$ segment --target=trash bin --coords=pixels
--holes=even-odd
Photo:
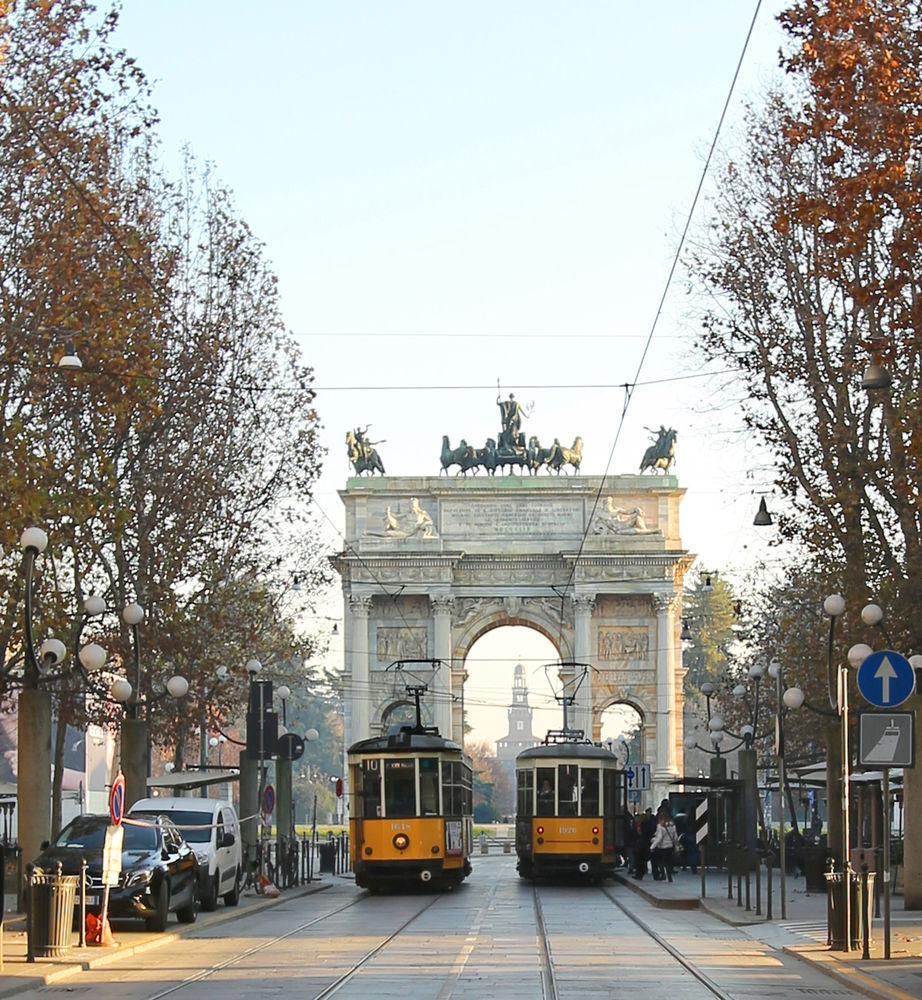
[[[336,841],[328,841],[319,843],[319,869],[321,873],[334,874],[337,848]]]
[[[41,958],[61,956],[70,949],[76,894],[80,876],[36,873],[31,876],[29,891],[30,921],[30,954]]]
[[[827,890],[827,921],[830,949],[846,951],[847,933],[850,938],[850,947],[855,950],[858,945],[858,929],[860,925],[859,896],[859,878],[854,872],[847,873],[832,871],[824,873]],[[846,927],[847,918],[846,891],[850,891],[850,928]]]
[[[807,892],[823,892],[826,888],[825,872],[826,864],[826,850],[822,847],[808,844],[804,849],[805,888]]]

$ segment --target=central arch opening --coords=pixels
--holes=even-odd
[[[474,765],[474,817],[476,823],[499,823],[511,821],[514,811],[514,760],[519,752],[542,741],[548,729],[560,729],[563,712],[553,696],[559,685],[554,669],[544,669],[558,660],[558,649],[544,634],[533,628],[519,625],[504,625],[492,629],[479,637],[471,646],[463,662],[467,678],[464,688],[464,745]]]

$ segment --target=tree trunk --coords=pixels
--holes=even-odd
[[[51,839],[56,838],[62,827],[62,791],[64,771],[64,756],[67,728],[63,710],[62,702],[58,699],[56,727],[53,754],[53,772],[51,814]]]

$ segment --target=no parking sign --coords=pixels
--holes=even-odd
[[[111,787],[109,803],[110,815],[112,825],[117,827],[121,825],[124,813],[126,785],[125,778],[121,770],[115,778]]]

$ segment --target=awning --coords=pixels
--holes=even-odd
[[[239,780],[239,770],[234,769],[227,770],[191,771],[166,773],[156,778],[152,777],[147,779],[147,786],[151,788],[172,789],[180,790],[200,788]]]

